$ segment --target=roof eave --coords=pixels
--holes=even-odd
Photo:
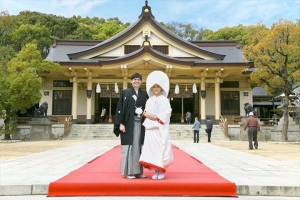
[[[99,62],[78,62],[62,61],[57,61],[57,63],[59,63],[61,65],[65,65],[80,66],[84,65],[87,66],[99,66]]]
[[[150,47],[148,53],[153,56],[155,56],[155,57],[165,61],[177,64],[189,66],[193,66],[195,62],[196,61],[189,61],[177,59],[175,59],[167,55],[162,55],[157,53],[154,49]]]
[[[210,62],[212,63],[195,63],[194,66],[244,66],[248,67],[250,66],[249,63],[241,62],[231,63],[233,62],[229,63],[223,63],[225,62],[220,63],[216,63]]]

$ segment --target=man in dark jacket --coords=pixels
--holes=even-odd
[[[206,120],[206,130],[205,130],[207,134],[208,138],[208,142],[211,142],[211,134],[213,126],[213,124],[209,117],[207,117]]]
[[[145,108],[145,105],[148,98],[146,91],[139,89],[142,82],[142,75],[136,73],[131,76],[132,87],[122,90],[118,103],[115,115],[114,124],[114,134],[118,137],[120,134],[122,148],[121,161],[120,169],[123,176],[130,179],[139,178],[145,178],[145,175],[143,173],[143,166],[138,163],[141,153],[141,149],[144,139],[145,130],[142,125],[143,121],[142,114]]]

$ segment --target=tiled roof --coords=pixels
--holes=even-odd
[[[225,55],[215,53],[208,50],[202,48],[194,44],[184,40],[175,34],[165,28],[158,22],[154,19],[154,17],[151,12],[151,7],[145,5],[142,9],[142,13],[137,21],[127,28],[114,36],[92,47],[87,48],[87,49],[72,53],[68,54],[69,58],[77,58],[84,55],[89,54],[95,51],[98,51],[124,39],[129,35],[135,31],[140,27],[142,26],[145,21],[149,22],[156,30],[167,36],[172,39],[176,42],[179,43],[187,48],[193,49],[193,50],[206,55],[212,57],[216,59],[223,59]],[[145,9],[149,9],[146,13]]]
[[[205,47],[204,49],[208,50],[209,51],[219,53],[225,55],[224,60],[205,60],[198,58],[200,59],[192,59],[196,63],[194,64],[201,63],[224,63],[222,64],[229,63],[243,63],[244,61],[244,57],[241,50],[233,46],[223,47],[225,46],[221,46],[219,47]],[[76,46],[69,44],[71,45],[61,45],[57,44],[55,47],[51,47],[48,55],[45,60],[60,62],[64,62],[68,61],[73,62],[79,61],[81,59],[70,59],[67,54],[70,54],[78,52],[83,51],[90,48],[92,46]],[[190,58],[172,58],[175,59],[184,61],[188,60],[192,60]],[[157,54],[162,56],[163,57],[170,57],[170,56],[157,52]],[[94,59],[97,60],[103,60],[100,58],[98,59]],[[86,58],[86,62],[88,62],[87,60]],[[155,51],[154,48],[153,51]],[[104,59],[107,60],[107,58]],[[129,55],[124,55],[127,56]]]
[[[96,44],[90,41],[88,43],[83,40],[64,40],[54,39],[54,44],[51,48],[46,60],[61,62],[67,62],[74,63],[78,62],[91,63],[96,63],[99,61],[117,60],[124,59],[127,57],[131,57],[134,55],[138,55],[139,51],[133,53],[133,54],[121,56],[120,58],[108,58],[86,59],[76,59],[82,56],[93,53],[94,51],[98,51],[122,40],[139,28],[147,20],[155,29],[168,37],[176,43],[185,46],[185,48],[190,49],[204,55],[214,58],[213,60],[206,60],[199,58],[172,58],[153,49],[151,52],[155,52],[156,56],[178,62],[192,62],[196,65],[209,64],[245,64],[245,59],[237,41],[212,41],[208,42],[198,41],[189,42],[184,40],[164,27],[158,22],[154,18],[151,12],[151,7],[147,6],[142,7],[142,12],[137,21],[118,34],[104,41],[100,41]],[[148,8],[148,12],[144,11]]]
[[[270,94],[269,96],[263,87],[254,87],[252,91],[253,96],[259,96],[264,97],[262,96],[266,97],[270,96]]]

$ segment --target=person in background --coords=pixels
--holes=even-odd
[[[192,112],[188,111],[187,110],[186,117],[187,124],[190,124],[191,122],[191,113]]]
[[[102,109],[100,117],[101,117],[101,122],[106,124],[106,110],[104,106],[103,105]]]
[[[206,120],[206,129],[205,130],[207,134],[208,138],[208,142],[211,142],[211,133],[213,128],[213,124],[209,117],[207,117]]]
[[[170,104],[169,99],[167,98],[169,90],[169,79],[167,75],[163,72],[159,71],[154,71],[149,74],[146,82],[146,86],[149,97],[150,97],[147,102],[145,111],[144,116],[146,118],[143,124],[146,128],[144,145],[143,146],[141,156],[139,162],[141,164],[146,168],[155,171],[154,176],[153,174],[152,179],[164,179],[165,177],[166,168],[171,165],[174,159],[173,155],[171,142],[170,138],[169,127],[171,112],[172,110]]]
[[[201,127],[200,121],[199,123],[197,116],[196,118],[195,116],[195,120],[193,125],[194,135],[194,143],[199,143],[199,131]]]
[[[148,98],[147,92],[139,88],[142,82],[142,76],[138,73],[134,73],[131,78],[132,87],[122,90],[119,98],[115,115],[114,124],[114,134],[118,137],[120,134],[121,142],[121,161],[120,168],[121,174],[129,179],[142,178],[146,177],[143,173],[143,166],[138,163],[141,153],[141,149],[144,142],[145,129],[142,125],[143,121],[142,114],[145,108],[145,105]]]
[[[245,132],[248,127],[248,136],[249,146],[249,150],[253,150],[253,145],[252,141],[253,139],[255,149],[258,149],[258,145],[257,134],[258,130],[260,133],[260,125],[258,121],[254,116],[254,113],[250,111],[249,116],[245,123],[244,128],[244,130]]]

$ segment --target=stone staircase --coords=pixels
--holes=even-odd
[[[119,140],[119,137],[116,137],[113,132],[113,124],[73,124],[67,137],[63,138],[70,140],[86,140],[117,139]],[[193,141],[193,134],[192,125],[182,124],[170,124],[170,132],[171,140],[189,140]],[[219,125],[214,125],[211,139],[212,141],[229,140],[228,138],[225,138],[223,133]],[[207,141],[207,137],[205,131],[205,125],[202,125],[200,132],[200,142]]]

